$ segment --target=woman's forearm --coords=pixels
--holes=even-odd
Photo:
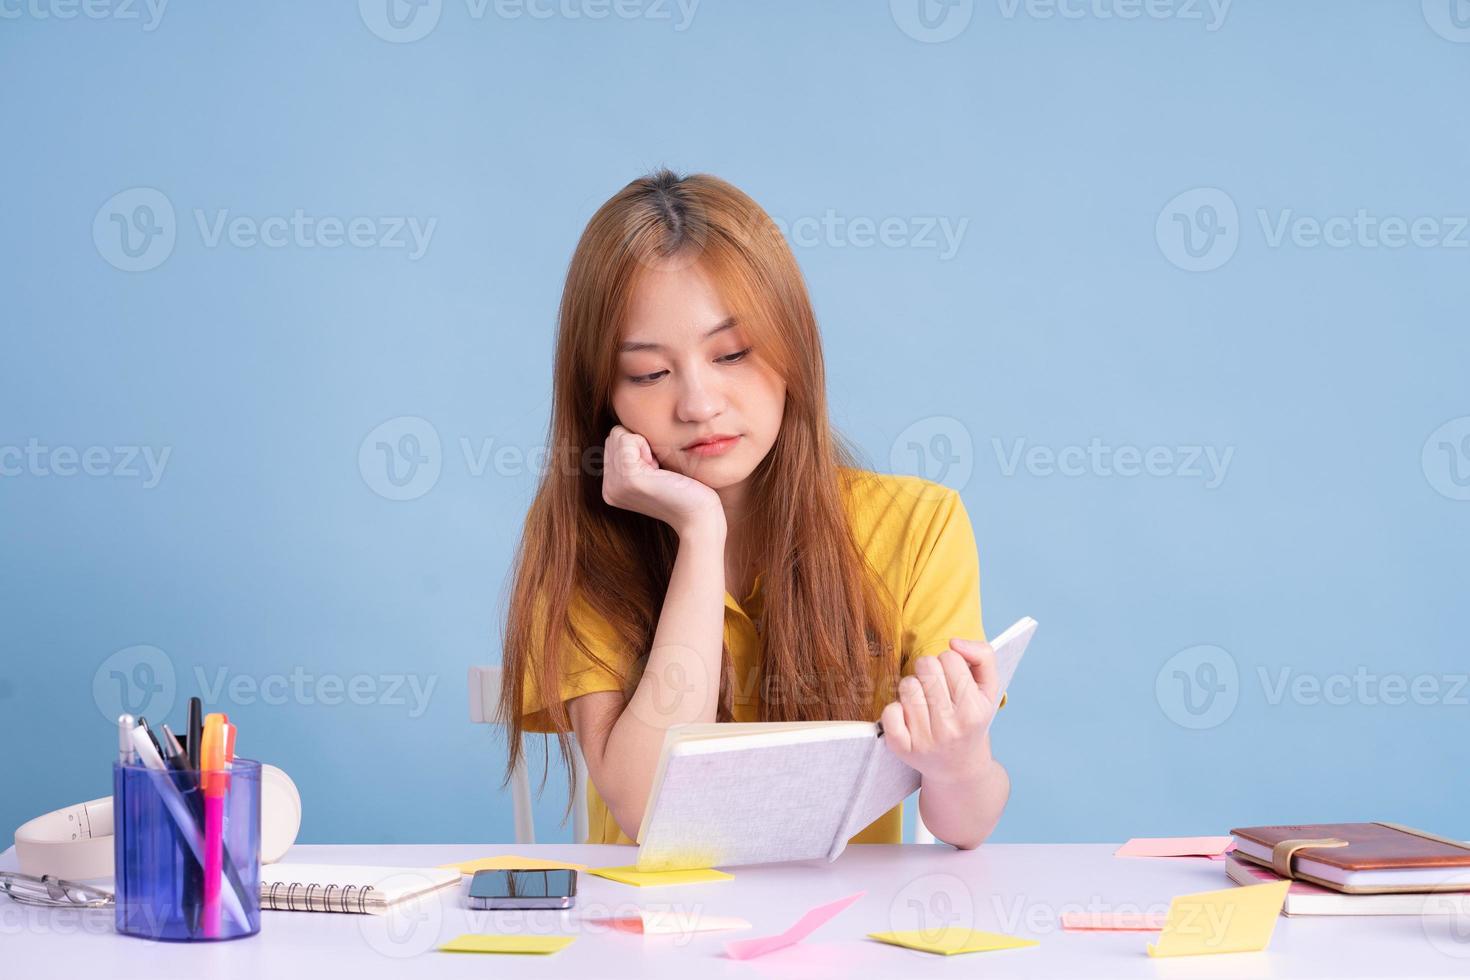
[[[615,820],[630,838],[636,838],[647,802],[666,730],[676,724],[715,721],[719,693],[724,620],[724,561],[725,527],[722,515],[683,531],[646,667],[636,689],[609,734],[602,759],[604,798]]]
[[[990,758],[987,763],[970,776],[944,781],[924,777],[919,796],[919,812],[926,827],[940,840],[962,849],[974,848],[985,841],[998,823],[1008,798],[1010,785],[1007,770]]]

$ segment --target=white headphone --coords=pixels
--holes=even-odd
[[[21,872],[38,876],[43,874],[69,880],[82,880],[110,877],[114,874],[113,798],[109,796],[63,808],[37,817],[20,826],[15,833],[15,845]],[[296,840],[301,820],[301,799],[296,785],[280,768],[261,763],[261,861],[264,865],[281,859]]]

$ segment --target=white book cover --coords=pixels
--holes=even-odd
[[[713,738],[679,742],[681,730],[706,726],[681,726],[670,731],[655,799],[641,829],[637,870],[652,871],[731,866],[836,857],[865,822],[844,836],[859,814],[877,808],[869,822],[919,788],[919,775],[885,749],[876,722],[818,723],[804,731],[731,733]],[[752,730],[753,725],[725,724],[719,728]]]

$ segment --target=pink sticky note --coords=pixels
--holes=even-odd
[[[1124,857],[1210,857],[1224,854],[1233,847],[1233,839],[1229,836],[1207,836],[1201,837],[1153,838],[1132,838],[1115,851],[1115,856]]]
[[[618,931],[646,935],[683,934],[698,932],[751,928],[750,922],[742,918],[727,916],[715,916],[671,910],[653,909],[641,909],[636,916],[628,916],[586,919],[582,921],[602,925]]]
[[[1068,912],[1061,915],[1061,924],[1063,929],[1075,931],[1141,931],[1156,932],[1162,930],[1167,917],[1166,913],[1080,913]]]
[[[777,935],[725,943],[726,955],[734,959],[750,959],[797,943],[867,893],[861,891],[852,895],[814,908],[805,913],[792,927]]]

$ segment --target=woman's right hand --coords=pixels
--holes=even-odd
[[[614,425],[605,442],[602,497],[610,505],[643,514],[667,523],[682,537],[701,521],[724,529],[724,514],[719,497],[714,489],[688,476],[660,467],[646,439],[621,425]]]

